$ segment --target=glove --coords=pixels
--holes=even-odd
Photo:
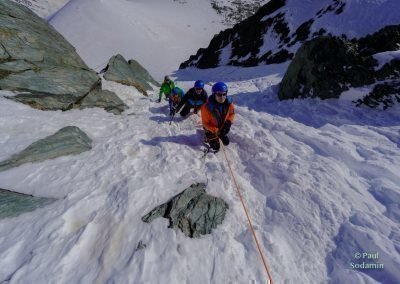
[[[207,130],[205,132],[205,137],[207,141],[208,142],[213,140],[218,139],[216,134]]]
[[[227,135],[229,133],[231,125],[231,121],[229,120],[227,120],[222,127],[219,132],[219,136],[223,137]]]
[[[198,110],[195,106],[194,110],[194,114],[197,114],[198,112]]]

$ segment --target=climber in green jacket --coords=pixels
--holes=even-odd
[[[161,102],[162,96],[163,92],[168,100],[170,94],[172,90],[175,86],[174,82],[171,80],[169,76],[165,76],[164,79],[164,80],[160,88],[159,97],[158,103],[159,102]]]

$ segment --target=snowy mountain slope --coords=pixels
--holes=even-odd
[[[284,62],[291,59],[296,51],[305,40],[321,35],[331,34],[351,38],[358,38],[373,33],[386,26],[400,24],[400,2],[396,0],[322,0],[299,1],[293,0],[272,0],[258,10],[256,14],[231,28],[223,31],[212,39],[208,47],[199,49],[196,55],[192,55],[188,60],[181,64],[181,68],[192,66],[203,68],[210,68],[222,65],[253,66],[260,64],[271,64]]]
[[[141,59],[141,64],[146,67],[155,78],[160,79],[177,68],[181,62],[201,46],[206,45],[214,34],[231,24],[233,20],[237,21],[245,16],[255,12],[256,7],[266,2],[265,0],[245,1],[239,5],[238,1],[222,0],[215,1],[205,0],[165,1],[157,0],[147,1],[139,0],[129,1],[125,0],[105,1],[73,0],[50,19],[50,23],[74,45],[80,55],[90,67],[99,71],[110,57],[119,53],[128,59]],[[159,60],[154,60],[155,56]]]
[[[69,156],[34,164],[28,164],[0,173],[0,187],[40,196],[59,198],[54,204],[16,218],[0,220],[0,280],[12,283],[94,283],[264,283],[266,277],[222,152],[201,160],[201,130],[196,128],[200,118],[194,115],[184,120],[178,117],[170,127],[166,102],[156,103],[156,99],[143,97],[135,89],[105,81],[102,86],[117,93],[131,108],[121,116],[116,116],[99,109],[75,110],[64,112],[42,112],[0,97],[0,132],[0,160],[19,151],[34,141],[67,125],[77,125],[93,139],[93,149],[78,156]],[[275,283],[396,283],[400,280],[399,223],[400,119],[398,106],[385,112],[353,107],[349,101],[327,100],[278,101],[276,90],[288,64],[241,69],[233,66],[201,71],[190,69],[176,73],[178,84],[186,89],[193,85],[192,78],[203,78],[208,81],[223,80],[227,82],[237,107],[237,112],[230,136],[232,142],[226,150],[249,209]],[[168,220],[158,219],[150,224],[143,223],[140,218],[152,208],[180,192],[193,182],[206,182],[208,192],[227,201],[230,208],[222,225],[210,235],[197,239],[186,238],[183,234],[167,228]],[[375,262],[384,263],[384,270],[354,270],[349,264],[356,261],[354,254],[379,252],[380,258]],[[140,240],[147,246],[141,250],[135,250]]]
[[[177,68],[181,61],[200,45],[207,43],[214,33],[222,29],[222,24],[219,23],[220,18],[211,7],[208,0],[197,1],[190,0],[185,4],[172,1],[130,1],[122,0],[108,1],[74,0],[61,10],[57,14],[50,22],[60,33],[76,47],[77,51],[89,66],[99,71],[105,64],[111,56],[119,53],[128,59],[137,59],[157,79],[161,79],[166,74]]]
[[[222,152],[201,159],[202,134],[198,115],[184,120],[177,118],[170,127],[166,102],[156,103],[156,95],[147,99],[130,87],[103,81],[103,87],[116,92],[130,107],[122,116],[115,116],[100,109],[42,112],[3,98],[8,92],[0,91],[0,161],[23,149],[31,143],[68,125],[77,125],[93,139],[93,149],[78,156],[69,156],[34,164],[28,164],[0,173],[0,187],[38,196],[59,198],[52,205],[12,218],[0,219],[0,283],[265,283],[266,277]],[[230,136],[232,143],[226,149],[247,204],[275,283],[400,283],[400,211],[400,154],[400,118],[398,105],[384,112],[362,108],[354,108],[349,100],[306,100],[278,101],[277,90],[288,64],[249,68],[223,67],[207,70],[186,69],[176,72],[177,84],[187,90],[198,77],[210,82],[222,80],[227,82],[236,104],[236,117]],[[121,27],[132,11],[128,2],[91,1],[73,1],[53,19],[63,18],[62,26],[81,47],[87,46],[87,58],[98,58],[97,51],[108,57],[105,47],[131,51],[133,42],[114,31],[131,31]],[[228,201],[230,208],[224,223],[207,236],[197,239],[190,239],[167,228],[168,220],[158,219],[150,224],[143,223],[140,217],[194,182],[207,182],[207,192]],[[149,32],[139,35],[143,58],[161,75],[158,66],[171,71],[182,54],[172,48],[148,58],[142,49],[149,49],[165,35],[172,35],[164,26],[164,18],[156,7],[171,8],[165,3],[135,1],[136,25]],[[351,263],[383,263],[384,269],[353,269]],[[378,259],[356,259],[356,253],[380,254]],[[352,88],[346,97],[355,97],[362,91]],[[196,33],[186,32],[187,40],[197,41]],[[144,249],[137,250],[140,241],[147,245]],[[108,43],[97,44],[104,37],[108,39]],[[177,3],[175,12],[185,5]],[[72,12],[82,17],[74,19]],[[109,22],[108,16],[118,20]]]
[[[270,0],[209,0],[210,5],[220,16],[220,22],[227,26],[231,26],[254,14],[260,7]],[[66,5],[66,4],[72,0],[55,0],[51,1],[45,0],[11,0],[14,2],[24,5],[32,10],[42,18],[49,19]],[[183,5],[188,4],[188,0],[168,0],[171,2],[176,2]],[[129,1],[138,2],[134,0],[126,0]]]

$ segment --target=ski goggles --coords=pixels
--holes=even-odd
[[[219,97],[226,96],[227,96],[227,92],[216,92],[215,95]]]

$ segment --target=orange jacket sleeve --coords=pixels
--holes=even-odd
[[[217,133],[218,129],[215,124],[214,121],[214,119],[211,113],[207,107],[206,108],[206,104],[203,104],[201,108],[201,114],[203,127],[207,130],[213,133]]]

